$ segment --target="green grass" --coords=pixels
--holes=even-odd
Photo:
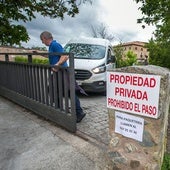
[[[161,170],[170,170],[170,153],[168,154],[169,153],[165,153],[163,162]]]

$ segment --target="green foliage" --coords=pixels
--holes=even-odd
[[[32,63],[37,64],[49,64],[49,62],[47,58],[42,59],[38,58],[33,58],[33,59]],[[26,57],[20,56],[16,56],[15,58],[15,62],[28,63],[28,58]]]
[[[118,68],[122,67],[131,66],[137,62],[137,55],[132,52],[133,51],[129,51],[125,54],[127,55],[124,55],[124,50],[122,46],[121,45],[121,44],[117,46],[114,48],[114,50],[116,58],[116,67]]]
[[[124,54],[124,47],[123,49],[122,44],[118,44],[118,45],[114,47],[114,51],[116,59],[116,67],[118,67],[118,68],[122,66],[122,64],[121,64],[123,59],[122,58]]]
[[[126,61],[126,65],[128,66],[132,66],[132,65],[137,63],[137,55],[132,52],[134,51],[128,51],[126,55],[127,57],[125,61]]]
[[[165,153],[163,162],[161,170],[169,170],[170,168],[170,154]]]
[[[158,42],[151,40],[150,40],[147,46],[148,49],[150,54],[149,61],[150,64],[156,65],[168,68],[170,69],[170,44],[165,44],[162,42]]]
[[[87,1],[91,2],[91,0],[80,0],[79,3],[75,3],[77,2],[73,0],[42,0],[37,1],[33,0],[2,0],[0,2],[0,37],[1,37],[0,41],[0,45],[21,45],[21,42],[26,42],[30,39],[29,38],[27,31],[25,27],[21,25],[21,22],[26,22],[30,21],[34,18],[36,18],[35,14],[38,13],[45,17],[47,16],[52,18],[56,18],[58,17],[62,19],[64,18],[64,14],[68,15],[72,17],[79,13],[78,7],[83,1],[83,3]]]
[[[26,57],[20,56],[16,56],[14,59],[15,62],[19,62],[26,63],[28,62],[28,59]]]
[[[138,23],[142,23],[143,22],[149,25],[151,24],[156,26],[156,29],[154,34],[155,36],[155,40],[151,40],[149,44],[148,43],[148,48],[150,55],[150,64],[153,64],[158,65],[164,67],[170,68],[170,0],[150,0],[146,1],[142,0],[134,0],[138,3],[140,3],[142,4],[140,8],[139,8],[142,12],[143,13],[143,17],[140,19],[138,19]]]

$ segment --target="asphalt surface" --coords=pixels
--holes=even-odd
[[[108,124],[106,104],[106,97],[101,95],[91,94],[88,96],[79,96],[83,108],[86,116],[81,123],[77,124],[77,132],[75,135],[70,133],[50,122],[9,101],[4,98],[0,97],[0,170],[106,170],[110,169],[110,162],[107,158],[105,149],[109,140],[108,135]]]

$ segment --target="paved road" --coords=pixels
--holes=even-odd
[[[100,94],[90,93],[89,96],[79,96],[80,98],[81,104],[83,108],[85,113],[86,113],[86,117],[83,119],[81,123],[77,124],[78,133],[79,131],[82,135],[83,133],[85,137],[89,138],[89,137],[98,141],[105,145],[106,145],[109,143],[108,126],[109,128],[108,122],[108,118],[106,102],[106,96],[104,96]]]
[[[108,159],[105,159],[105,154],[102,149],[92,144],[92,143],[82,139],[73,134],[69,133],[50,122],[41,118],[19,106],[1,97],[0,98],[0,170],[109,170],[109,164]],[[90,118],[92,116],[97,117],[95,110],[96,105],[88,99],[82,97],[81,99],[85,110],[88,116],[78,125],[78,129],[82,131],[81,133],[86,133],[86,136],[91,135],[94,137],[98,137],[94,134],[99,132],[96,129],[92,129],[93,125],[88,122],[88,120],[95,121]],[[103,100],[98,96],[92,96],[88,98],[94,99],[97,101]],[[93,130],[93,133],[86,130]],[[94,124],[96,125],[101,121],[99,121]],[[92,113],[92,109],[95,111]]]

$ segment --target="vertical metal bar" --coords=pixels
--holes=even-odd
[[[29,82],[28,69],[28,65],[25,65],[25,94],[28,98],[29,96]]]
[[[5,61],[7,61],[8,63],[9,59],[9,55],[7,54],[5,54]]]
[[[59,102],[59,106],[60,110],[63,110],[63,69],[59,69],[58,72],[58,92]]]
[[[35,87],[36,97],[36,101],[39,101],[39,92],[38,79],[38,68],[39,67],[35,66]]]
[[[40,89],[41,101],[44,105],[45,101],[45,97],[44,86],[44,73],[43,75],[44,71],[43,73],[44,68],[41,66],[39,72],[40,70]]]
[[[18,93],[20,93],[20,95],[22,91],[22,87],[21,74],[22,76],[21,69],[21,65],[17,63],[16,66],[17,73],[18,81],[18,85],[17,83],[18,89]]]
[[[40,68],[41,67],[37,66],[37,99],[40,103],[41,99],[40,85],[40,81],[41,83],[40,78]]]
[[[27,96],[27,92],[26,83],[26,66],[27,65],[23,64],[23,85],[24,95]]]
[[[32,70],[32,65],[29,65],[28,71],[29,81],[29,97],[32,98],[33,98],[33,83]]]
[[[17,90],[17,84],[18,80],[16,74],[17,76],[16,72],[16,68],[15,63],[12,63],[11,68],[12,73],[13,72],[12,82],[13,86],[12,84],[12,90],[17,91],[16,88]]]
[[[20,81],[21,89],[21,94],[24,94],[24,85],[23,78],[24,80],[23,75],[24,75],[23,72],[23,67],[25,67],[21,64],[19,68],[20,76],[21,83]]]
[[[49,105],[49,101],[48,92],[48,68],[45,68],[44,71],[44,83],[45,97],[45,102],[48,106]]]
[[[16,92],[19,93],[19,87],[20,87],[19,83],[20,79],[18,69],[18,65],[15,63],[16,76],[16,80],[17,78],[18,82],[16,82]]]
[[[71,113],[72,115],[75,119],[76,121],[76,112],[75,97],[75,80],[74,65],[74,56],[71,52],[69,55],[69,84],[70,88],[69,86],[70,91],[71,107]]]
[[[68,113],[69,111],[69,76],[67,68],[65,69],[64,70],[63,80],[64,82],[64,92],[65,106],[65,113]]]
[[[49,81],[49,85],[48,86],[49,90],[49,94],[50,106],[53,106],[53,102],[54,100],[53,97],[54,99],[53,92],[53,75],[52,74],[54,73],[51,72],[51,68],[48,69]]]
[[[36,100],[36,83],[35,78],[36,80],[35,75],[35,67],[33,65],[32,70],[32,74],[31,72],[32,77],[32,81],[33,93],[33,99]]]
[[[30,53],[28,56],[28,63],[32,63],[32,55]]]
[[[54,72],[53,75],[53,84],[54,88],[53,86],[54,90],[54,98],[55,108],[59,108],[59,100],[58,89],[59,91],[58,86],[58,72]]]

